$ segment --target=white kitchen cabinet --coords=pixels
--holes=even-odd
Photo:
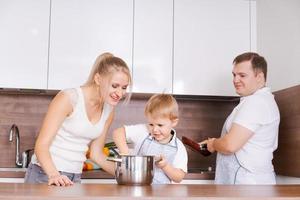
[[[0,183],[24,183],[24,178],[0,178]]]
[[[284,176],[280,175],[276,175],[276,184],[300,184],[300,178],[298,177]]]
[[[266,0],[262,1],[257,1],[257,18],[258,46],[258,51],[266,58],[269,67],[267,81],[267,85],[274,91],[276,91],[295,86],[300,84],[300,61],[299,57],[300,53],[300,1],[296,0],[285,1],[279,0]]]
[[[46,89],[47,85],[47,73],[48,51],[49,26],[50,6],[50,0],[0,0],[0,82],[0,87],[7,88],[31,88]]]
[[[187,0],[183,1],[179,0],[174,0],[174,78],[173,93],[178,94],[215,95],[235,95],[232,83],[232,62],[235,56],[244,52],[256,50],[256,30],[255,1],[239,0]]]
[[[125,60],[125,61],[131,69],[132,61],[133,23],[133,0],[91,0],[87,1],[83,0],[52,0],[51,12],[50,45],[49,68],[49,89],[60,89],[74,87],[81,85],[86,81],[96,57],[100,54],[106,52],[110,52],[119,57]]]
[[[164,92],[168,93],[172,93],[172,59],[173,37],[173,0],[141,0],[135,1],[134,8],[134,36],[133,59],[133,92],[152,93],[160,93]]]

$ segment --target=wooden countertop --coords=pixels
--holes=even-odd
[[[82,175],[82,178],[85,179],[111,179],[115,178],[111,175],[102,170],[92,170],[90,171],[84,171]],[[191,172],[193,173],[188,173],[185,177],[185,179],[192,180],[198,179],[199,180],[213,180],[214,178],[214,172],[206,172],[202,173],[198,172]],[[24,178],[25,174],[25,172],[19,171],[0,171],[0,178]]]
[[[87,199],[91,200],[96,199],[103,199],[107,200],[114,199],[172,199],[176,200],[189,199],[241,199],[245,200],[261,198],[262,199],[300,199],[300,185],[263,185],[249,186],[209,185],[188,185],[178,184],[162,185],[140,186],[125,186],[114,184],[76,184],[70,187],[62,187],[48,186],[45,184],[33,184],[11,183],[0,183],[0,199],[11,199],[30,200],[39,199],[48,200],[52,199],[59,200],[83,200]]]

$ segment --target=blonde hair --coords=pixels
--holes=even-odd
[[[100,76],[105,77],[111,78],[114,72],[121,72],[125,73],[128,77],[129,81],[129,90],[131,94],[132,83],[132,79],[131,76],[130,71],[126,63],[121,58],[117,57],[112,54],[107,52],[102,54],[97,57],[87,80],[84,85],[91,85],[95,84],[95,80],[94,79],[97,72]],[[129,94],[126,98],[126,99],[131,98]]]
[[[175,120],[179,118],[179,114],[177,101],[176,100],[172,95],[168,94],[155,94],[157,95],[153,95],[148,101],[145,108],[145,112],[144,112],[146,116],[150,116],[155,118],[158,117],[166,117],[170,119],[171,120]]]

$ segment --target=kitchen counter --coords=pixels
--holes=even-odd
[[[214,178],[214,172],[203,171],[199,171],[193,170],[186,175],[185,178],[186,179],[191,180],[189,179],[196,180],[194,179],[201,180],[213,180]],[[111,175],[102,170],[92,170],[90,171],[84,171],[82,175],[82,178],[85,179],[111,179],[115,178]],[[0,178],[24,178],[25,174],[25,170],[21,171],[10,171],[0,170]],[[16,170],[20,169],[21,168],[16,168]]]
[[[262,185],[250,186],[246,185],[242,186],[216,185],[188,185],[178,184],[162,185],[140,186],[126,186],[114,184],[76,184],[70,187],[62,187],[48,186],[45,184],[33,184],[11,183],[0,183],[0,199],[13,199],[28,200],[41,199],[48,200],[52,199],[59,200],[69,199],[67,200],[103,199],[107,200],[112,199],[162,199],[172,199],[176,200],[189,199],[242,199],[244,200],[261,198],[262,199],[300,199],[300,185]]]

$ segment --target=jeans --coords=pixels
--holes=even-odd
[[[25,179],[24,183],[48,183],[48,177],[47,175],[39,165],[30,163],[26,172]],[[76,183],[80,183],[81,181],[81,174],[71,173],[59,171],[60,174],[63,175],[67,176],[72,182]]]

